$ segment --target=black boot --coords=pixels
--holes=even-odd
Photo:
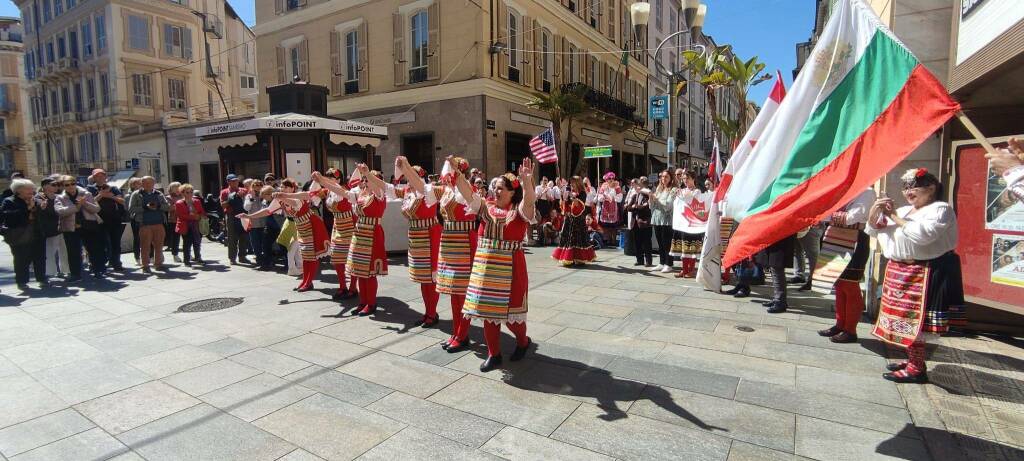
[[[749,287],[744,285],[744,286],[737,287],[737,291],[733,296],[736,298],[745,298],[749,296],[750,294],[750,289]]]
[[[767,309],[767,313],[772,314],[782,313],[786,312],[788,306],[785,300],[777,300],[772,303]]]
[[[526,354],[529,348],[533,341],[527,336],[527,344],[521,347],[517,345],[513,354],[511,355],[510,360],[514,362],[522,359]]]
[[[481,372],[488,372],[498,368],[502,365],[502,358],[501,354],[496,356],[490,356],[481,364],[480,369]]]

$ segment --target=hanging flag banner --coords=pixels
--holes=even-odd
[[[612,148],[609,144],[609,146],[604,146],[584,147],[584,159],[604,158],[608,158],[612,157]]]

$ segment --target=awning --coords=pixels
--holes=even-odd
[[[133,177],[137,172],[137,170],[119,170],[112,175],[108,175],[108,179],[107,183],[113,187],[118,187],[116,188],[122,189],[129,179]]]
[[[292,113],[270,115],[247,120],[235,121],[220,124],[198,127],[196,129],[196,136],[201,137],[228,134],[267,129],[292,131],[321,130],[343,134],[358,135],[385,138],[388,133],[387,127],[375,126],[364,123]]]
[[[239,135],[241,136],[236,136],[203,140],[202,143],[204,150],[210,150],[215,151],[220,148],[224,147],[245,146],[256,144],[258,141],[256,135]]]
[[[381,142],[380,138],[350,135],[331,133],[329,137],[331,143],[338,144],[347,144],[357,146],[369,146],[378,147]]]

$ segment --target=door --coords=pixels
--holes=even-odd
[[[531,136],[510,132],[506,134],[506,154],[505,171],[518,173],[518,167],[522,164],[523,160],[531,155],[529,144]]]
[[[219,164],[215,162],[210,163],[200,163],[201,194],[205,197],[206,194],[219,194],[221,183],[220,177]]]
[[[286,177],[294,178],[301,186],[310,180],[312,170],[311,163],[311,154],[308,152],[290,152],[285,154],[286,172]]]

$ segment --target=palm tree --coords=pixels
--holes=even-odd
[[[719,62],[719,66],[732,82],[732,88],[736,91],[740,104],[738,109],[737,134],[745,134],[747,128],[747,98],[749,88],[772,78],[770,74],[761,74],[765,67],[764,63],[758,61],[757,55],[745,61],[734,55],[731,60],[725,59]]]
[[[575,118],[584,113],[587,107],[583,95],[583,87],[576,86],[566,91],[556,87],[549,93],[534,93],[534,98],[526,104],[533,108],[546,112],[552,124],[552,129],[557,146],[562,146],[561,128],[563,123],[567,124],[568,134],[564,149],[558,147],[561,154],[556,167],[556,175],[561,176],[563,160],[566,170],[568,171],[572,141],[572,125]]]
[[[772,78],[767,74],[760,74],[766,66],[756,56],[745,61],[731,53],[731,47],[728,45],[712,49],[710,53],[687,50],[682,52],[683,67],[691,72],[704,89],[713,120],[723,135],[727,129],[735,134],[730,138],[737,138],[746,133],[746,116],[747,108],[746,101],[749,88]],[[736,92],[740,102],[737,120],[733,121],[720,117],[717,111],[717,94],[719,89],[732,88]]]

